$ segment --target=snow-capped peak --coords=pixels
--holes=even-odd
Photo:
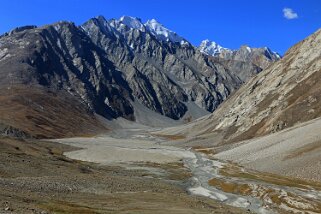
[[[144,26],[139,18],[128,16],[122,16],[119,20],[120,23],[125,25],[129,27],[130,28],[137,29],[143,31],[144,27]]]
[[[157,38],[162,41],[170,41],[176,43],[184,44],[188,44],[187,40],[180,36],[176,33],[170,30],[165,27],[160,23],[154,19],[150,19],[152,20],[148,20],[145,24],[146,29]]]
[[[230,50],[228,49],[223,47],[215,42],[207,39],[202,41],[199,47],[200,52],[201,52],[208,55],[215,56],[216,56],[221,53],[222,50]]]
[[[281,55],[276,52],[272,51],[270,48],[266,47],[264,47],[264,49],[269,56],[274,57],[278,59],[281,59]]]

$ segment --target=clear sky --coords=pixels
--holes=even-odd
[[[144,21],[154,18],[170,29],[189,40],[192,44],[197,45],[204,39],[208,39],[213,40],[225,47],[235,49],[243,44],[247,44],[253,47],[258,47],[267,46],[276,51],[282,54],[291,46],[317,30],[321,27],[321,0],[1,0],[0,5],[0,32],[1,34],[15,27],[25,25],[42,25],[52,23],[61,20],[73,21],[77,24],[81,24],[90,18],[101,14],[107,18],[118,18],[124,15],[139,17]]]

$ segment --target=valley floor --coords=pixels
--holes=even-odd
[[[227,154],[234,158],[233,161],[242,163],[242,158],[250,157],[257,153],[234,155],[233,149],[213,155],[207,150],[197,148],[175,147],[169,141],[177,140],[185,141],[184,136],[161,135],[154,129],[149,129],[145,127],[129,127],[131,128],[115,129],[106,136],[100,136],[93,138],[82,138],[60,139],[55,141],[64,144],[82,149],[64,153],[69,158],[84,161],[94,162],[109,166],[120,166],[130,169],[135,169],[146,170],[154,176],[159,175],[159,171],[150,168],[150,165],[166,165],[172,163],[183,163],[182,168],[185,168],[190,174],[188,181],[183,187],[192,195],[204,196],[227,205],[238,207],[256,213],[298,213],[302,212],[309,213],[321,213],[321,184],[317,182],[309,182],[280,175],[265,173],[253,170],[225,161],[222,155]],[[282,147],[289,149],[271,151],[267,154],[279,156],[280,154],[289,151],[300,150],[300,147],[304,147],[312,142],[300,143],[301,137],[290,147],[288,143]],[[280,144],[281,140],[281,136],[287,138],[284,133],[277,136],[278,142],[274,137],[269,143]],[[262,167],[268,164],[274,165],[273,161],[279,161],[278,164],[282,165],[280,160],[273,158],[269,161],[265,160],[266,163],[261,163]],[[259,144],[266,149],[273,147],[267,142]],[[235,151],[251,151],[250,149],[238,150],[241,143],[236,146]],[[310,127],[306,127],[304,131],[311,130],[311,133],[318,133]],[[274,173],[282,174],[279,170]],[[285,133],[292,132],[292,130],[285,131]],[[258,155],[261,159],[265,155]],[[312,134],[312,139],[317,139]],[[266,154],[264,150],[262,154]],[[147,162],[149,166],[145,166]]]
[[[318,160],[317,155],[319,151],[318,139],[321,120],[317,120],[265,137],[235,144],[234,147],[214,155],[211,149],[178,147],[175,141],[186,141],[183,136],[164,135],[151,128],[129,124],[121,128],[116,126],[107,134],[95,137],[58,139],[49,141],[17,140],[6,138],[0,139],[0,205],[1,213],[249,213],[321,213],[321,185],[316,178],[314,182],[302,180],[298,173],[291,174],[285,167],[294,168],[300,162],[307,166],[308,160],[315,164]],[[306,173],[305,179],[311,175]],[[299,178],[285,177],[289,175]],[[319,167],[314,167],[316,173]],[[307,159],[312,156],[316,159]]]
[[[204,197],[191,196],[184,190],[190,174],[183,166],[181,162],[163,163],[137,163],[136,166],[129,164],[125,166],[110,165],[102,165],[70,159],[62,154],[66,152],[73,152],[78,148],[47,141],[23,140],[0,138],[0,213],[36,213],[40,214],[51,213],[223,213],[245,213],[245,211],[222,204]]]

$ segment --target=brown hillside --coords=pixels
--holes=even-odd
[[[37,138],[57,138],[77,136],[85,136],[94,135],[106,131],[106,128],[104,127],[97,121],[92,112],[89,112],[86,106],[73,96],[63,91],[54,92],[40,87],[26,86],[16,86],[14,87],[10,87],[0,90],[0,121],[1,123],[19,130]]]

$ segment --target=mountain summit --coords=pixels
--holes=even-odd
[[[220,54],[223,50],[232,52],[232,50],[225,48],[215,42],[207,39],[202,41],[199,47],[200,52],[201,52],[208,55],[215,56],[219,56]]]
[[[145,27],[142,23],[141,20],[141,19],[133,17],[127,16],[122,16],[119,20],[119,22],[129,27],[129,28],[136,29],[143,31]]]

